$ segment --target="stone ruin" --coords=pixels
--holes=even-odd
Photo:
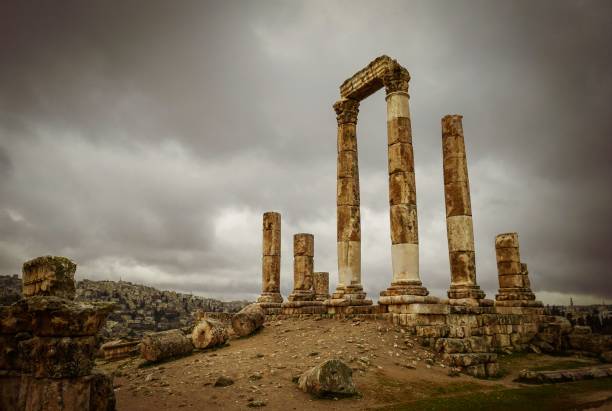
[[[94,411],[115,409],[115,400],[112,377],[93,369],[98,343],[97,334],[114,306],[110,303],[87,303],[74,301],[75,291],[74,275],[77,266],[67,258],[46,256],[37,258],[23,264],[23,298],[10,305],[0,306],[0,410],[44,411],[49,410],[75,410]]]
[[[329,272],[315,271],[314,236],[308,233],[295,234],[293,238],[294,284],[286,302],[280,292],[281,244],[281,214],[267,211],[263,216],[262,292],[256,303],[243,308],[238,314],[193,312],[199,322],[188,337],[180,328],[146,335],[142,342],[113,341],[101,346],[105,359],[112,360],[140,351],[143,355],[157,347],[159,352],[151,353],[151,360],[169,357],[213,344],[223,345],[227,339],[226,324],[230,323],[237,335],[249,335],[261,327],[265,319],[310,316],[337,318],[354,317],[388,320],[418,338],[420,343],[432,349],[441,361],[479,378],[498,374],[497,353],[523,350],[554,352],[570,349],[595,353],[612,360],[612,338],[608,335],[592,335],[589,327],[573,325],[564,317],[547,315],[531,289],[527,265],[520,260],[518,233],[499,234],[495,239],[499,291],[494,300],[487,299],[477,283],[473,225],[462,116],[450,115],[442,117],[442,150],[450,276],[447,298],[430,296],[420,277],[416,189],[408,90],[409,72],[392,59],[383,55],[340,85],[341,99],[334,104],[338,124],[337,167],[337,227],[338,285],[331,294],[329,288]],[[94,357],[99,345],[98,334],[114,304],[75,301],[74,263],[67,258],[46,256],[29,261],[23,265],[22,298],[13,290],[3,291],[0,309],[0,410],[113,410],[115,406],[112,377],[94,370]],[[378,305],[368,298],[361,283],[361,244],[359,180],[356,129],[359,102],[383,87],[386,91],[392,271],[391,284],[379,294]],[[318,384],[305,375],[299,385]]]
[[[337,227],[338,285],[330,296],[328,273],[314,272],[314,235],[297,233],[294,237],[294,289],[285,303],[280,294],[280,213],[266,212],[263,219],[263,281],[262,294],[258,301],[268,316],[309,316],[382,318],[402,327],[419,338],[422,344],[434,349],[440,359],[453,366],[479,378],[498,374],[497,353],[530,349],[539,351],[538,346],[560,349],[562,337],[570,333],[572,328],[564,318],[544,315],[544,309],[531,290],[527,267],[520,259],[517,233],[499,234],[495,240],[499,285],[499,292],[494,300],[487,299],[477,283],[473,223],[464,135],[461,115],[445,115],[441,121],[443,170],[450,272],[450,285],[445,299],[431,296],[421,280],[419,269],[419,246],[415,175],[408,88],[410,76],[407,70],[389,56],[381,56],[340,85],[340,99],[333,106],[337,116]],[[368,298],[361,283],[361,244],[359,180],[357,142],[357,123],[360,101],[384,87],[386,91],[389,189],[391,236],[392,276],[389,287],[380,293],[377,305]]]

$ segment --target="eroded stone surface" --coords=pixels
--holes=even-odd
[[[66,257],[50,256],[46,256],[33,259],[23,264],[23,296],[27,298],[33,296],[40,295],[55,296],[68,299],[74,299],[75,293],[75,287],[74,276],[76,269],[76,264]]]

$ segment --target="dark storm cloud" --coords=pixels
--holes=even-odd
[[[0,8],[0,251],[0,272],[18,272],[22,261],[43,253],[66,254],[78,261],[80,277],[124,279],[227,298],[255,296],[260,286],[260,213],[269,209],[283,212],[283,292],[291,289],[291,234],[302,230],[316,234],[316,269],[328,270],[335,286],[335,120],[331,105],[338,97],[339,84],[378,55],[389,54],[409,69],[418,196],[422,280],[437,295],[444,293],[449,281],[442,180],[440,118],[447,113],[464,114],[476,239],[478,280],[491,296],[497,286],[493,239],[498,232],[519,231],[523,259],[530,264],[532,283],[546,301],[563,301],[579,294],[584,302],[612,296],[608,274],[612,259],[608,246],[611,235],[612,117],[612,7],[609,2],[458,1],[370,2],[166,2],[162,1],[92,2],[5,2]],[[387,193],[384,98],[381,91],[361,104],[359,130],[363,239],[363,280],[369,293],[376,296],[391,280]]]

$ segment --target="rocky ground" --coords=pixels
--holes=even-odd
[[[337,409],[348,410],[373,409],[491,409],[557,409],[609,409],[612,405],[612,379],[530,387],[512,381],[523,368],[574,367],[595,364],[598,360],[575,357],[555,357],[532,354],[506,356],[501,359],[502,377],[494,380],[480,380],[464,375],[454,376],[449,368],[435,361],[431,352],[421,347],[401,330],[383,321],[291,319],[268,322],[258,334],[244,338],[234,338],[224,348],[196,352],[192,355],[153,365],[147,365],[137,358],[108,363],[101,362],[98,367],[114,373],[118,410],[189,409],[196,410],[236,410],[262,406],[269,410]],[[299,390],[292,380],[306,370],[328,358],[340,358],[352,367],[354,380],[361,395],[353,398],[315,399]]]

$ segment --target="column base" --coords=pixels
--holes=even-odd
[[[542,307],[543,305],[541,301],[536,301],[536,297],[530,288],[517,287],[515,288],[500,288],[499,292],[496,296],[496,300],[495,305],[505,307]]]
[[[315,294],[314,300],[315,299],[317,301],[324,301],[329,299],[330,298],[330,294]]]
[[[380,295],[381,297],[394,296],[406,295],[421,296],[425,296],[429,295],[429,291],[424,287],[422,286],[422,282],[413,280],[414,281],[402,281],[392,282],[390,287],[386,290],[381,292]]]
[[[363,290],[362,284],[354,284],[353,285],[343,286],[338,286],[336,290],[331,297],[325,300],[325,305],[338,306],[352,306],[373,305],[372,300],[366,298],[366,294]]]
[[[291,302],[302,302],[313,301],[315,296],[314,292],[311,290],[295,290],[288,296],[287,300]]]
[[[447,293],[449,300],[449,305],[464,306],[469,306],[476,307],[481,305],[481,301],[485,298],[485,292],[477,285],[451,285],[451,286]]]
[[[257,302],[260,303],[282,303],[283,299],[282,295],[278,292],[262,292],[262,293],[259,298],[258,296]]]
[[[305,301],[304,300],[300,301],[296,300],[292,301],[291,300],[281,304],[281,311],[283,315],[315,314],[327,314],[327,309],[322,301],[317,301],[313,300]]]

